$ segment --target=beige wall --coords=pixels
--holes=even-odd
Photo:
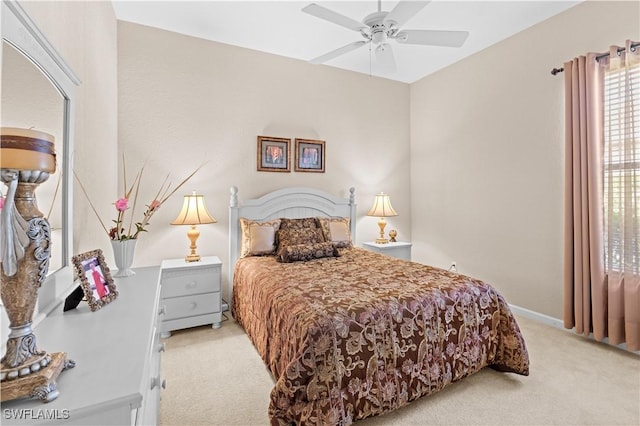
[[[77,107],[74,165],[98,210],[107,218],[113,206],[101,204],[106,200],[112,200],[116,198],[117,154],[117,25],[111,1],[80,2],[66,1],[45,2],[21,1],[21,5],[82,82],[77,91],[78,102]],[[74,254],[98,248],[103,249],[108,260],[112,258],[108,238],[101,229],[83,195],[76,189],[74,196]]]
[[[623,44],[625,39],[640,39],[639,2],[586,2],[411,85],[411,131],[412,233],[414,259],[445,268],[455,259],[459,271],[492,282],[510,303],[556,318],[562,318],[563,170],[564,153],[563,96],[563,76],[550,76],[550,70],[575,56],[591,51],[606,51],[609,44]]]
[[[410,238],[409,159],[409,85],[400,83],[222,44],[130,23],[119,22],[119,143],[131,175],[146,160],[143,203],[149,203],[152,192],[166,174],[171,174],[176,182],[205,160],[207,165],[154,216],[148,233],[139,240],[135,263],[139,265],[158,264],[162,259],[183,257],[189,251],[185,227],[168,226],[180,210],[183,195],[194,189],[204,195],[210,213],[218,220],[217,224],[200,226],[199,253],[219,256],[226,264],[228,245],[228,215],[229,187],[238,185],[240,198],[252,198],[284,186],[307,186],[322,189],[337,195],[347,196],[349,186],[355,186],[359,217],[357,235],[359,242],[376,238],[377,219],[365,216],[378,190],[388,192],[400,216],[389,219],[388,229],[397,229],[401,238]],[[256,167],[256,140],[258,135],[292,138],[322,139],[326,141],[326,173],[289,173],[257,172]]]
[[[80,78],[75,165],[104,220],[109,226],[117,193],[118,153],[126,155],[130,174],[146,159],[147,165],[141,202],[145,202],[167,172],[177,181],[204,160],[208,165],[158,212],[139,244],[135,265],[158,264],[163,258],[184,256],[188,245],[185,228],[167,226],[178,211],[183,193],[195,189],[204,194],[218,223],[201,227],[200,252],[227,258],[228,187],[239,185],[241,197],[253,197],[282,186],[307,185],[345,196],[348,186],[356,186],[359,206],[358,240],[363,241],[376,237],[376,220],[365,215],[377,190],[389,192],[399,217],[389,219],[388,229],[397,228],[401,239],[412,239],[414,259],[446,268],[455,259],[461,272],[489,280],[514,304],[557,318],[561,317],[563,117],[562,76],[550,77],[549,70],[581,52],[606,50],[608,44],[639,37],[638,2],[587,2],[409,86],[353,73],[197,39],[127,23],[117,25],[110,2],[22,2],[23,6]],[[327,140],[327,170],[326,174],[260,173],[255,170],[255,138],[259,135],[314,138]],[[79,191],[75,191],[75,253],[101,247],[112,264],[108,241]]]

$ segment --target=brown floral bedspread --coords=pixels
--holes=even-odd
[[[487,366],[528,376],[529,360],[524,340],[506,302],[496,290],[484,282],[440,269],[401,260],[357,248],[341,250],[342,257],[319,259],[305,262],[279,263],[272,257],[248,257],[239,260],[235,267],[232,309],[236,320],[244,328],[277,381],[271,395],[269,413],[272,424],[302,424],[347,425],[356,420],[394,410],[421,396],[432,393]]]

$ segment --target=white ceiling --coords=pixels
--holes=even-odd
[[[364,40],[360,34],[302,12],[301,9],[313,1],[130,1],[113,0],[116,19],[142,24],[192,36],[306,61],[355,41]],[[463,30],[471,33],[462,48],[419,46],[391,42],[398,70],[392,73],[376,68],[375,55],[370,55],[368,45],[318,66],[331,66],[408,83],[413,82],[567,9],[581,1],[547,1],[467,1],[433,0],[404,25],[403,29]],[[318,4],[359,21],[379,8],[376,0],[326,1],[314,0]],[[382,11],[391,11],[397,1],[382,1]]]

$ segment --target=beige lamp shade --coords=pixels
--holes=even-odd
[[[372,207],[366,215],[371,216],[379,217],[378,225],[380,232],[380,236],[374,241],[379,244],[385,244],[390,241],[384,237],[384,229],[386,225],[385,217],[397,216],[398,215],[391,204],[389,195],[382,192],[375,196],[374,203]]]
[[[398,215],[391,205],[390,198],[388,194],[381,192],[375,196],[374,204],[370,210],[367,215],[377,217],[390,217]]]
[[[204,199],[203,195],[199,195],[194,192],[190,195],[185,195],[182,208],[178,216],[171,224],[176,225],[193,225],[215,223],[218,221],[210,215],[204,203]]]
[[[190,254],[185,257],[186,262],[200,261],[201,257],[196,252],[197,247],[196,242],[200,234],[199,230],[197,230],[196,225],[203,224],[208,224],[217,222],[208,212],[204,203],[204,197],[195,193],[195,191],[190,195],[185,195],[182,209],[177,217],[171,224],[174,225],[192,225],[187,235],[191,243],[190,248]]]

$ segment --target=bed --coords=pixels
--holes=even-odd
[[[420,397],[431,394],[488,366],[499,371],[529,375],[529,359],[524,340],[506,301],[493,287],[482,281],[440,269],[371,252],[355,246],[356,205],[354,188],[346,197],[336,197],[316,189],[290,188],[275,191],[257,199],[239,203],[237,189],[232,187],[230,207],[230,279],[233,316],[250,338],[276,381],[270,397],[269,418],[273,425],[300,424],[347,425],[357,420],[395,410]],[[265,236],[270,225],[269,238],[275,233],[274,254],[255,242],[258,235]],[[291,234],[315,238],[322,234],[325,242],[291,240]],[[314,220],[320,231],[307,229]],[[289,250],[311,245],[313,250]],[[250,245],[247,238],[250,228],[253,236]]]

